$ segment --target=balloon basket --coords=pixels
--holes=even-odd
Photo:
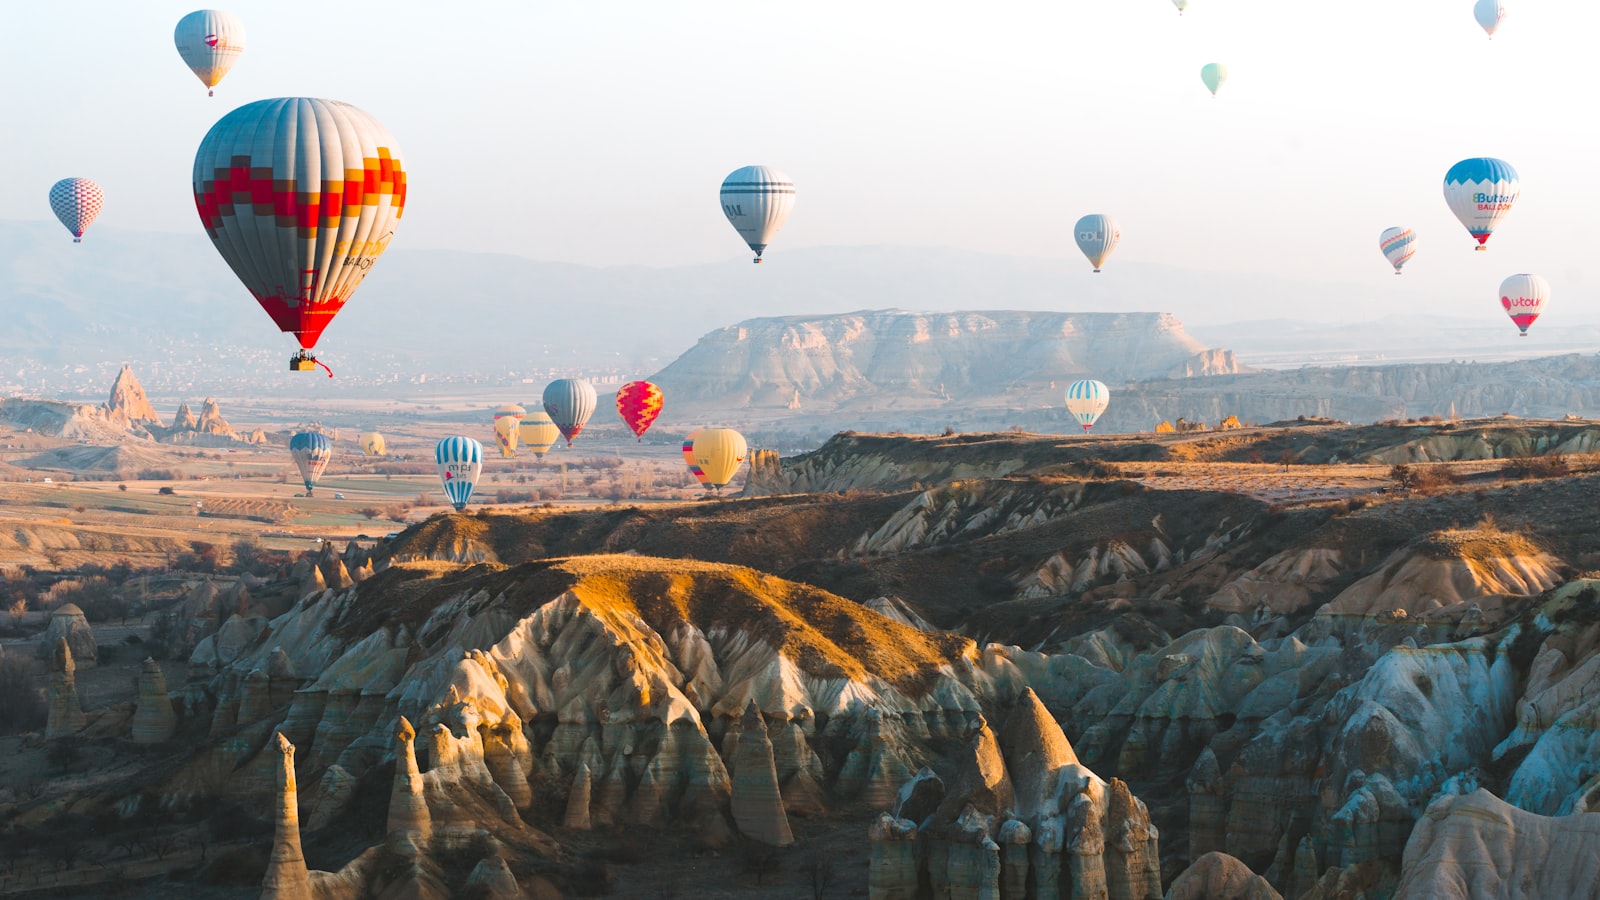
[[[289,362],[289,370],[293,372],[304,371],[315,371],[317,366],[316,360],[312,357],[303,353],[292,356]]]
[[[759,256],[753,259],[753,264],[761,264],[763,261]]]
[[[1478,252],[1486,252],[1486,245],[1480,244],[1473,249]]]

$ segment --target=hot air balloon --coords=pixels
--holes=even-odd
[[[1473,158],[1460,161],[1447,172],[1444,183],[1444,194],[1450,209],[1478,242],[1477,250],[1483,250],[1494,229],[1510,210],[1520,194],[1520,180],[1516,171],[1508,162],[1493,158]]]
[[[438,474],[447,497],[458,512],[464,509],[470,499],[475,484],[481,474],[483,458],[483,447],[477,440],[462,436],[454,436],[441,439],[436,446],[436,461]]]
[[[1177,7],[1180,17],[1189,4],[1189,0],[1172,0],[1173,4]]]
[[[536,457],[542,459],[551,447],[560,437],[560,432],[548,414],[540,409],[526,414],[519,424],[519,433],[520,443],[534,453]]]
[[[1120,231],[1116,223],[1111,217],[1100,214],[1090,214],[1080,219],[1075,226],[1075,236],[1078,247],[1090,261],[1096,273],[1100,272],[1104,262],[1115,248],[1120,239]]]
[[[574,379],[559,379],[546,386],[542,399],[544,409],[566,440],[569,447],[574,439],[581,431],[594,411],[597,403],[596,393],[592,385],[586,381]]]
[[[379,432],[365,432],[360,434],[358,438],[363,454],[367,456],[384,456],[387,451],[385,437]]]
[[[1474,8],[1474,15],[1478,23],[1486,32],[1491,40],[1502,22],[1506,16],[1505,6],[1496,0],[1478,0]]]
[[[1415,254],[1417,246],[1415,233],[1412,229],[1400,227],[1392,227],[1383,231],[1380,237],[1380,248],[1395,270],[1395,274],[1399,275],[1403,266]]]
[[[695,464],[703,471],[704,483],[718,491],[733,479],[746,459],[748,450],[745,438],[734,429],[703,429],[693,436],[692,449]]]
[[[1085,432],[1089,431],[1107,408],[1109,401],[1109,390],[1105,384],[1095,380],[1082,380],[1074,383],[1068,387],[1065,397],[1066,410],[1082,425]]]
[[[1210,63],[1203,66],[1201,73],[1202,81],[1211,93],[1215,97],[1228,78],[1228,70],[1224,65],[1216,63]]]
[[[694,454],[694,441],[702,431],[696,430],[687,435],[682,445],[682,452],[689,470],[700,484],[706,485],[708,481],[706,474],[696,461]]]
[[[249,103],[224,116],[207,134],[196,154],[192,187],[200,219],[220,254],[281,330],[295,335],[302,349],[290,360],[291,371],[311,371],[318,364],[309,351],[389,245],[404,208],[407,180],[400,152],[389,133],[372,116],[346,103],[312,98],[278,98]]]
[[[634,381],[623,385],[616,394],[616,404],[619,415],[641,443],[643,434],[660,414],[663,406],[663,396],[661,390],[649,381]]]
[[[1543,311],[1550,297],[1550,286],[1542,277],[1530,274],[1516,274],[1505,279],[1500,287],[1500,302],[1508,315],[1520,330],[1520,335],[1526,337],[1528,329]]]
[[[302,476],[306,490],[307,496],[311,496],[314,488],[331,459],[332,451],[332,442],[326,435],[319,432],[299,432],[291,437],[289,445],[290,452]]]
[[[519,438],[519,426],[526,413],[524,408],[515,404],[505,404],[495,410],[493,416],[493,427],[495,438],[503,457],[515,457]]]
[[[183,17],[176,26],[174,38],[177,49],[184,62],[208,88],[214,88],[226,76],[245,49],[245,32],[239,20],[230,14],[219,10],[204,9],[193,12]],[[207,96],[215,95],[212,89]]]
[[[754,263],[762,263],[762,253],[790,215],[794,204],[795,188],[790,178],[776,169],[765,166],[747,166],[730,173],[721,185],[720,195],[723,211],[732,225],[755,253]]]
[[[81,242],[84,232],[97,217],[103,204],[103,194],[100,188],[94,181],[84,178],[67,178],[54,183],[49,192],[49,200],[52,210],[64,226],[73,234],[75,243]]]

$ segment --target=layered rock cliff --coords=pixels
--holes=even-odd
[[[927,408],[954,401],[960,405],[1001,401],[1008,396],[1091,377],[1110,382],[1242,371],[1230,353],[1210,350],[1186,334],[1176,318],[1162,313],[1054,313],[999,311],[936,313],[878,310],[841,315],[752,319],[713,332],[652,379],[689,404],[721,409],[744,405],[785,409],[796,403],[809,414],[836,408]]]

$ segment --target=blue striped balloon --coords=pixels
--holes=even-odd
[[[476,483],[482,471],[483,447],[477,440],[462,436],[452,436],[438,441],[435,454],[438,474],[447,496],[457,511],[463,510],[469,501]]]
[[[331,458],[332,450],[332,441],[325,435],[319,432],[303,432],[292,435],[289,445],[290,452],[302,476],[309,497]]]
[[[1082,380],[1074,383],[1068,387],[1065,397],[1066,407],[1068,411],[1083,427],[1088,432],[1108,406],[1110,392],[1106,385],[1096,380]]]

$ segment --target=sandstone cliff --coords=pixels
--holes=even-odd
[[[931,408],[953,400],[961,404],[994,402],[1027,389],[1055,384],[1062,391],[1070,381],[1092,377],[1111,383],[1157,377],[1242,371],[1230,353],[1209,350],[1185,333],[1177,318],[1161,313],[1052,313],[999,311],[936,313],[878,310],[842,315],[753,319],[709,333],[696,346],[652,378],[665,389],[695,405],[718,409],[746,405],[784,409],[797,404],[809,414],[840,408]]]

